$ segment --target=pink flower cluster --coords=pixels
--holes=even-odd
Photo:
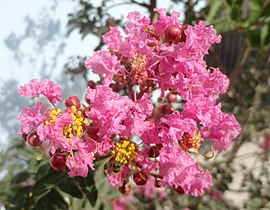
[[[30,145],[37,146],[46,141],[50,143],[51,165],[56,170],[62,170],[68,168],[70,176],[87,176],[89,169],[94,171],[94,161],[102,156],[108,156],[104,169],[108,177],[108,181],[122,193],[128,194],[130,184],[145,185],[152,191],[153,187],[163,188],[168,187],[174,189],[179,193],[184,193],[199,196],[213,185],[209,170],[203,170],[193,157],[199,155],[210,157],[202,153],[202,147],[215,149],[221,151],[227,149],[233,140],[240,132],[240,126],[233,115],[222,112],[221,104],[217,102],[219,95],[225,93],[228,87],[229,80],[218,68],[208,67],[203,59],[211,45],[220,41],[221,37],[216,35],[215,29],[211,26],[206,26],[204,22],[200,22],[194,26],[178,23],[178,13],[174,12],[171,16],[166,16],[166,9],[156,9],[159,14],[159,20],[152,24],[148,17],[141,17],[140,12],[133,12],[128,15],[129,21],[125,29],[125,37],[121,36],[121,32],[115,27],[111,27],[103,37],[109,51],[101,50],[96,52],[84,62],[86,67],[100,76],[100,80],[97,84],[90,80],[86,93],[86,103],[82,103],[76,96],[68,97],[65,102],[66,108],[62,110],[57,108],[56,102],[61,102],[61,88],[47,80],[40,81],[34,80],[19,89],[19,93],[23,96],[39,97],[41,93],[51,102],[52,108],[48,109],[39,101],[35,107],[24,107],[18,119],[23,125],[19,132]],[[151,97],[154,90],[161,90],[161,95],[157,103],[153,104]]]

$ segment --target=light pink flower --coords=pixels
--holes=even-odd
[[[57,102],[61,102],[62,100],[62,95],[61,97],[62,92],[62,88],[58,86],[53,82],[49,80],[46,79],[39,82],[38,83],[37,79],[34,79],[29,82],[29,83],[25,85],[20,87],[18,91],[23,96],[39,97],[40,93],[41,94],[48,98],[48,99],[53,105]]]
[[[118,28],[116,27],[110,27],[109,31],[103,35],[103,39],[106,45],[107,46],[108,46],[111,52],[119,52],[122,41],[121,42],[122,38],[122,35],[121,37],[120,32]]]
[[[43,114],[44,108],[45,110],[45,105],[40,102],[38,102],[36,106],[37,107],[24,107],[23,110],[22,109],[18,118],[17,116],[17,120],[21,122],[22,126],[19,132],[17,133],[22,134],[27,134],[33,130],[34,130],[42,123],[46,120],[46,118]]]
[[[65,149],[65,151],[70,151],[70,153],[67,159],[66,164],[69,169],[70,169],[69,174],[71,176],[78,176],[87,177],[89,168],[93,170],[94,170],[94,162],[95,158],[93,153],[94,149],[94,144],[90,144],[83,141],[77,137],[74,138],[70,139],[69,140],[69,145],[70,143],[69,149]]]
[[[105,77],[103,83],[107,85],[111,83],[112,79],[112,77],[116,74],[121,71],[120,62],[117,58],[116,56],[112,55],[109,52],[101,50],[100,51],[96,51],[93,56],[87,58],[85,62],[85,65],[87,69],[92,69],[94,73],[99,74],[105,74]]]
[[[189,27],[185,30],[186,38],[186,46],[197,56],[201,58],[203,58],[204,55],[208,54],[208,50],[212,44],[213,45],[215,43],[219,43],[221,39],[220,35],[216,36],[216,30],[211,26],[205,27],[205,22],[201,21],[193,27]]]
[[[200,167],[193,159],[189,154],[180,148],[173,148],[175,147],[167,148],[162,148],[160,155],[160,174],[164,178],[159,182],[160,186],[169,186],[174,188],[181,187],[185,193],[190,194],[194,196],[198,196],[204,192],[212,186],[212,179],[210,173],[207,171],[204,172]]]

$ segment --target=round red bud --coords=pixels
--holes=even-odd
[[[175,108],[169,104],[166,104],[161,107],[161,112],[164,114],[170,114],[174,112],[175,110]]]
[[[55,170],[59,171],[65,169],[66,165],[65,162],[66,164],[66,155],[61,153],[55,153],[51,158],[50,163],[52,168]]]
[[[177,101],[177,95],[172,93],[168,93],[166,97],[168,102],[168,103],[172,103]]]
[[[113,90],[113,91],[118,93],[119,92],[122,90],[122,85],[119,83],[113,83],[108,86]]]
[[[27,136],[28,134],[23,133],[21,136],[24,141],[28,140],[27,139]]]
[[[128,195],[129,194],[131,190],[131,186],[129,182],[125,181],[123,181],[123,183],[118,189],[120,193],[124,195]]]
[[[90,80],[87,82],[87,87],[91,87],[89,88],[94,89],[96,88],[96,83],[94,81]]]
[[[26,139],[26,140],[28,143],[30,145],[34,147],[40,146],[42,143],[42,142],[37,134],[37,132],[35,131],[30,132],[27,136]]]
[[[159,156],[160,152],[159,150],[160,150],[159,146],[154,146],[150,147],[150,148],[148,152],[148,156],[152,158],[155,158]]]
[[[181,28],[177,25],[170,25],[172,26],[168,26],[165,30],[165,40],[168,42],[175,42],[179,40],[180,40],[182,32]]]
[[[76,108],[80,108],[81,104],[79,98],[76,96],[71,96],[67,98],[65,102],[65,105],[68,107],[75,106]]]
[[[134,182],[138,185],[145,185],[148,179],[148,176],[145,172],[141,171],[137,171],[133,176],[133,178]]]
[[[185,193],[182,187],[181,186],[177,186],[179,187],[175,188],[175,191],[179,194],[184,194]]]

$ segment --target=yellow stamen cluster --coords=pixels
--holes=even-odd
[[[132,72],[135,74],[139,74],[145,71],[146,67],[146,59],[144,55],[139,55],[141,54],[136,53],[134,60],[132,62],[131,69],[132,67]]]
[[[122,140],[118,142],[117,142],[115,147],[112,153],[114,156],[114,161],[118,162],[124,165],[126,165],[133,161],[138,155],[137,150],[137,146],[132,142],[128,140]]]
[[[50,125],[50,126],[54,124],[55,120],[60,112],[61,112],[61,109],[55,109],[51,110],[51,111],[49,115],[51,119],[48,121],[49,120],[45,121],[45,125]]]
[[[79,110],[77,110],[76,106],[71,106],[72,113],[71,114],[72,118],[74,122],[69,124],[65,127],[63,131],[63,135],[68,138],[73,138],[75,136],[81,136],[83,132],[83,126],[87,124],[89,122],[82,116],[82,112]]]
[[[193,136],[192,136],[188,133],[184,133],[183,137],[182,138],[179,142],[183,149],[188,150],[192,152],[198,153],[198,149],[199,149],[201,145],[202,144],[200,143],[204,141],[205,140],[201,138],[201,133],[199,132],[194,132]]]

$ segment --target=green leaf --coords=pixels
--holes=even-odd
[[[270,3],[268,3],[263,9],[262,13],[260,14],[263,16],[269,17],[270,15]]]
[[[264,46],[269,44],[270,42],[270,23],[266,24],[261,28],[260,39],[261,37],[261,46]]]
[[[261,41],[260,40],[260,30],[258,29],[254,30],[251,30],[247,31],[247,36],[250,46],[255,47],[261,46],[260,45]]]
[[[55,171],[51,171],[50,173],[44,176],[36,182],[32,189],[29,193],[28,195],[29,197],[24,207],[26,209],[31,209],[35,206],[39,199],[40,199],[50,192],[50,190],[54,188],[54,187],[62,182],[67,175],[66,173],[62,172]]]
[[[53,189],[54,190],[52,190],[38,201],[35,208],[33,209],[40,210],[66,210],[68,209],[68,205],[66,201],[65,201],[63,197],[58,191]]]
[[[28,171],[21,171],[23,172],[19,172],[17,175],[16,174],[12,180],[13,185],[14,184],[18,184],[22,182],[27,180],[31,175]]]
[[[74,178],[68,177],[61,183],[60,182],[59,189],[68,194],[69,194],[74,197],[79,198],[83,198],[84,196],[84,195],[79,188],[78,184]]]
[[[249,12],[250,12],[248,20],[250,24],[251,25],[256,22],[257,22],[262,13],[263,7],[262,2],[260,1],[256,1],[252,0],[254,1],[249,1]]]
[[[76,179],[80,185],[81,188],[84,194],[85,194],[93,208],[95,206],[98,196],[98,192],[96,187],[95,185],[95,181],[92,173],[88,173],[90,174],[85,178],[80,177],[76,177]]]
[[[210,10],[207,16],[206,21],[209,24],[213,23],[213,19],[214,20],[216,15],[223,5],[222,1],[214,1],[210,8]]]
[[[33,187],[32,191],[33,195],[45,193],[44,192],[51,189],[57,185],[58,184],[62,182],[67,175],[67,174],[61,171],[60,172],[56,171],[51,171],[50,173],[46,175],[36,182],[36,183]]]
[[[242,12],[240,7],[236,5],[235,5],[233,6],[232,6],[230,14],[231,15],[231,19],[235,21],[239,20],[241,18]]]

